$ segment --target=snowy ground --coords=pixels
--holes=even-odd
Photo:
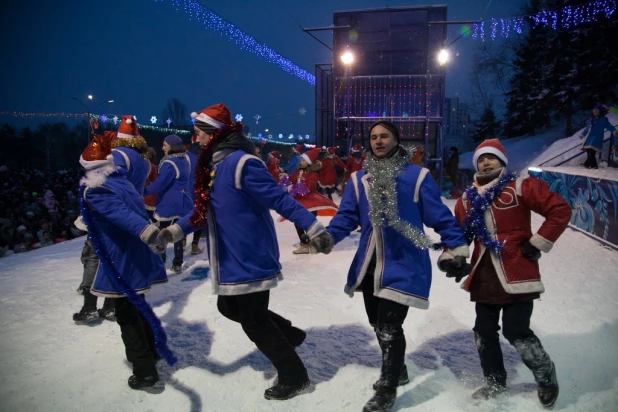
[[[159,363],[161,381],[152,393],[130,390],[126,382],[131,370],[125,359],[118,326],[108,321],[88,327],[74,324],[70,316],[81,307],[82,297],[74,293],[82,277],[79,257],[84,238],[0,260],[0,411],[275,411],[359,411],[372,394],[371,385],[379,375],[380,355],[377,341],[366,320],[361,296],[350,299],[343,292],[344,281],[360,235],[356,232],[329,255],[293,255],[291,251],[298,238],[290,222],[277,223],[285,280],[271,294],[271,307],[308,331],[307,341],[298,349],[313,382],[312,391],[285,402],[264,400],[263,391],[272,384],[276,372],[242,332],[240,326],[218,315],[209,280],[194,280],[190,270],[205,265],[204,256],[188,257],[183,274],[170,276],[170,282],[147,295],[166,328],[172,348],[181,360],[175,368]],[[555,362],[561,389],[555,411],[615,411],[618,404],[618,287],[616,276],[618,254],[600,246],[587,237],[568,229],[551,252],[540,260],[546,292],[536,304],[531,326]],[[502,343],[509,377],[507,393],[495,400],[475,405],[469,395],[483,381],[471,330],[474,319],[474,306],[454,281],[435,271],[429,311],[410,309],[404,328],[408,343],[406,361],[412,382],[401,388],[393,411],[540,411],[532,376],[506,341]],[[542,218],[535,216],[533,225],[538,226]],[[439,255],[432,253],[434,263]]]

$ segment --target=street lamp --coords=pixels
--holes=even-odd
[[[78,102],[87,109],[88,123],[89,133],[87,130],[87,135],[86,133],[87,139],[86,144],[88,144],[90,140],[89,134],[93,134],[94,136],[94,130],[90,121],[91,119],[91,105],[90,101],[94,100],[92,95],[88,95],[87,97],[89,102],[86,104],[81,100],[75,97],[72,97],[72,99]],[[93,107],[95,109],[100,106],[106,103],[112,103],[114,102],[113,98],[112,100],[105,101],[98,104]]]
[[[450,55],[447,49],[442,49],[438,54],[437,60],[438,58],[438,63],[442,66],[446,64],[450,59]]]
[[[348,142],[348,155],[350,151],[352,144],[352,137],[350,133],[350,96],[349,77],[349,73],[351,65],[354,61],[354,54],[350,50],[346,50],[340,56],[341,60],[345,67],[346,81],[346,111],[347,115],[346,124],[346,131]]]

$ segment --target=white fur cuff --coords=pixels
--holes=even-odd
[[[535,247],[543,252],[548,253],[552,248],[554,244],[546,239],[537,234],[535,234],[530,238],[529,242]]]
[[[452,249],[447,249],[442,253],[438,259],[438,266],[441,271],[445,272],[441,267],[441,262],[445,260],[453,259],[456,257],[460,257],[469,258],[470,256],[469,249],[468,245],[462,245]]]
[[[154,234],[158,232],[159,229],[153,224],[148,224],[142,231],[140,234],[140,240],[148,245],[151,240]]]
[[[310,240],[316,237],[323,233],[325,230],[324,226],[318,221],[316,219],[316,221],[306,232],[306,233]]]
[[[184,234],[181,227],[177,224],[172,225],[168,227],[169,230],[172,235],[172,239],[171,243],[175,243],[183,239],[184,238]]]

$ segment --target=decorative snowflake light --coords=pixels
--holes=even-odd
[[[157,117],[155,116],[151,116],[151,119],[150,120],[152,124],[156,124],[157,120]]]
[[[244,117],[240,114],[238,114],[235,116],[235,120],[238,122],[241,122],[243,118]]]
[[[302,106],[299,110],[300,115],[303,116],[306,114],[307,110],[303,107]]]
[[[117,115],[116,117],[115,115],[112,119],[115,125],[116,123],[117,125],[118,119]]]
[[[259,120],[261,117],[259,114],[257,114],[253,117],[256,119],[256,124],[258,124]]]
[[[292,135],[291,133],[288,137],[288,139],[293,139],[294,137],[293,133]]]
[[[100,118],[101,122],[106,123],[108,119],[106,115],[104,113]]]
[[[172,121],[169,117],[166,121],[166,122],[168,126],[169,129],[171,122],[172,124]]]
[[[283,134],[279,134],[278,137],[278,138],[282,139],[280,138],[283,138]]]

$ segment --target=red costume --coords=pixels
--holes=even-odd
[[[335,154],[336,148],[334,147],[327,148],[328,156],[321,161],[322,166],[319,172],[319,186],[323,188],[334,187],[337,183],[337,176],[335,164],[345,170],[346,166]]]
[[[276,182],[279,182],[280,171],[279,160],[280,153],[277,151],[273,151],[268,154],[268,158],[267,163],[266,162],[268,172],[272,175]]]
[[[300,156],[310,165],[304,169],[298,168],[292,176],[290,180],[293,186],[303,182],[309,191],[307,195],[299,195],[295,196],[295,200],[305,207],[308,211],[317,211],[319,216],[334,216],[338,210],[338,206],[330,200],[317,192],[319,177],[318,171],[321,169],[322,165],[317,159],[321,149],[315,148],[304,153]]]

